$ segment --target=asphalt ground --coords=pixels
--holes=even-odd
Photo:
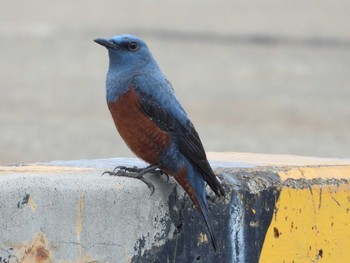
[[[70,1],[49,2],[34,0],[22,1],[2,1],[0,9],[0,164],[8,163],[133,156],[116,132],[105,102],[104,81],[108,64],[107,52],[92,41],[97,37],[106,37],[123,33],[137,34],[145,40],[176,91],[177,95],[196,127],[207,151],[229,151],[307,155],[325,157],[350,157],[350,2],[344,1],[205,1]]]

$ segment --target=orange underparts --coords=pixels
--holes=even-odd
[[[201,214],[202,212],[198,203],[198,201],[195,195],[193,187],[191,187],[188,181],[187,176],[187,168],[184,166],[180,172],[175,176],[174,177],[176,180],[182,187],[189,196],[196,208]]]
[[[167,148],[170,143],[170,136],[159,128],[154,122],[141,111],[138,98],[133,87],[131,87],[127,92],[120,96],[116,102],[109,102],[108,106],[117,129],[121,136],[129,147],[138,157],[151,164],[158,164],[163,151]]]

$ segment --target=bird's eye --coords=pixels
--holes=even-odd
[[[128,48],[130,51],[134,51],[138,48],[138,44],[135,42],[132,42],[128,43]]]

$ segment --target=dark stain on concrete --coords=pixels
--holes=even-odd
[[[279,231],[278,228],[274,227],[273,231],[274,229],[274,236],[277,240],[278,239],[280,234],[279,235]]]
[[[17,206],[17,208],[22,208],[26,203],[27,205],[30,197],[30,194],[26,193],[22,200],[18,201]]]
[[[208,239],[209,235],[201,216],[194,207],[188,196],[183,194],[175,185],[168,199],[169,211],[169,221],[164,232],[165,243],[159,247],[155,245],[150,249],[141,253],[142,245],[142,240],[137,241],[135,248],[138,252],[130,262],[169,262],[173,263],[188,262],[204,263],[208,262],[258,262],[266,233],[275,212],[275,205],[279,197],[281,184],[277,175],[273,173],[257,173],[245,170],[227,171],[223,169],[220,173],[223,179],[227,194],[225,199],[218,199],[210,190],[208,195],[209,214],[218,243],[219,249],[216,253]],[[175,227],[172,238],[168,239],[172,223]],[[238,226],[233,228],[232,224]]]

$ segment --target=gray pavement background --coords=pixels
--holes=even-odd
[[[0,163],[42,161],[61,159],[100,158],[132,155],[117,134],[105,103],[104,82],[108,60],[106,51],[92,41],[95,37],[106,37],[122,33],[136,34],[145,39],[164,72],[172,83],[180,100],[197,128],[207,151],[234,151],[307,155],[331,157],[350,157],[350,129],[350,2],[338,0],[332,1],[276,1],[228,1],[61,1],[53,2],[33,0],[3,0],[0,5]]]

